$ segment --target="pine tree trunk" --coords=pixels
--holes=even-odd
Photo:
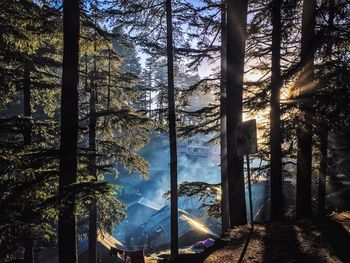
[[[220,90],[220,153],[221,177],[221,211],[222,233],[230,227],[229,222],[229,214],[228,185],[227,157],[227,150],[226,117],[226,6],[225,1],[222,1],[221,18],[221,55],[220,53],[221,61],[221,67]]]
[[[109,47],[108,52],[108,83],[107,100],[107,110],[111,109],[110,108],[111,92],[111,50]]]
[[[34,242],[32,238],[28,237],[29,235],[25,237],[24,246],[25,251],[24,254],[24,263],[34,263]]]
[[[89,243],[88,258],[88,262],[91,263],[96,263],[97,261],[97,204],[96,199],[94,199],[91,204],[89,214],[89,228],[88,237]]]
[[[23,90],[23,98],[24,112],[24,116],[29,118],[32,117],[31,104],[31,86],[30,71],[28,65],[24,66]],[[27,263],[33,263],[34,261],[34,242],[31,236],[30,230],[27,230],[25,234],[24,241],[24,262]],[[31,137],[32,128],[31,121],[27,119],[23,136],[24,138],[24,146],[29,146],[32,142],[32,135]]]
[[[89,174],[94,177],[94,180],[97,181],[96,160],[96,81],[95,83],[96,75],[96,60],[94,57],[94,66],[93,75],[91,81],[91,88],[89,106],[90,106],[89,119],[89,148],[90,152],[89,165]],[[97,203],[95,197],[93,201],[92,201],[89,213],[89,250],[88,255],[89,253],[88,263],[96,263],[97,259]]]
[[[328,148],[328,126],[326,120],[321,121],[319,129],[320,133],[319,137],[320,139],[320,151],[321,157],[319,173],[318,197],[318,212],[317,210],[319,216],[325,216],[325,200],[326,196],[327,168],[327,164],[328,158],[327,154]],[[334,29],[334,0],[330,0],[328,10],[328,37],[331,37]],[[329,38],[326,51],[326,62],[332,62],[333,39]]]
[[[277,220],[282,219],[283,213],[282,175],[282,166],[281,162],[282,154],[281,145],[282,141],[281,134],[281,123],[280,116],[281,118],[280,101],[280,91],[282,83],[280,64],[281,38],[281,8],[282,0],[274,0],[272,3],[272,58],[271,81],[271,111],[270,120],[271,124],[270,145],[271,157],[270,161],[271,167],[271,220]]]
[[[320,134],[319,139],[320,137],[320,150],[321,158],[319,172],[318,196],[318,207],[317,212],[319,216],[324,216],[325,214],[325,207],[326,185],[327,163],[328,157],[327,159],[328,138],[328,128],[326,122],[323,122],[319,130]]]
[[[29,118],[32,116],[31,105],[31,86],[30,71],[28,65],[25,65],[24,68],[23,89],[23,96],[24,112],[24,116]],[[24,145],[26,145],[26,146],[31,144],[31,130],[32,132],[31,122],[28,120],[26,120],[25,130],[23,135],[24,137]]]
[[[244,72],[244,65],[245,45],[246,35],[247,13],[247,0],[232,0],[227,2],[227,73],[226,77],[227,83],[227,98],[226,102],[227,118],[227,156],[228,174],[229,196],[230,218],[230,227],[246,224],[247,220],[246,215],[245,188],[243,169],[243,159],[237,155],[237,144],[238,126],[242,119],[243,78]]]
[[[75,204],[75,195],[66,189],[77,181],[77,154],[78,132],[78,85],[79,77],[78,73],[79,53],[80,10],[79,4],[79,0],[64,0],[63,5],[63,26],[64,48],[63,52],[61,110],[61,127],[60,150],[60,166],[59,189],[61,195],[66,197],[60,210],[58,221],[58,240],[59,248],[58,250],[60,263],[73,263],[77,262],[76,227]]]
[[[299,81],[300,88],[299,101],[299,107],[301,119],[299,123],[297,134],[298,145],[297,162],[297,185],[296,208],[296,214],[298,218],[307,217],[311,215],[311,190],[312,168],[312,142],[313,106],[314,72],[314,65],[315,43],[313,43],[314,37],[315,24],[316,0],[304,0],[303,3],[301,47],[301,60],[302,70]]]
[[[178,205],[177,182],[177,144],[176,131],[175,100],[174,77],[173,45],[172,26],[172,13],[171,0],[166,0],[166,7],[167,29],[167,67],[168,89],[168,113],[169,129],[170,151],[170,177],[171,185],[170,184],[171,193],[171,256],[178,256]]]

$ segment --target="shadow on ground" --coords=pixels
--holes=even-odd
[[[342,220],[341,216],[333,218],[328,217],[321,219],[314,219],[313,221],[315,225],[319,228],[322,234],[327,240],[332,248],[339,258],[344,262],[350,262],[350,227],[348,227],[348,231],[345,227],[345,225],[350,226],[350,215],[347,220]]]
[[[165,262],[198,263],[202,262],[209,263],[215,263],[236,262],[240,263],[247,262],[252,263],[256,262],[263,263],[333,263],[350,262],[350,213],[342,222],[333,217],[329,217],[321,219],[315,218],[311,220],[293,221],[284,221],[255,225],[254,231],[250,231],[250,227],[248,225],[229,230],[217,242],[214,246],[203,252],[198,254],[185,254],[181,255],[175,260],[164,259],[159,262]]]

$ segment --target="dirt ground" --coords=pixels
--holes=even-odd
[[[200,254],[181,254],[176,260],[172,260],[172,262],[195,263],[199,262],[212,263],[226,263],[241,262],[252,263],[256,262],[271,263],[350,263],[350,213],[343,213],[322,219],[317,219],[297,221],[283,221],[274,223],[258,224],[254,226],[253,232],[249,225],[235,228],[228,231],[217,242],[215,246]],[[163,259],[158,258],[158,262],[171,262],[167,257],[163,257]]]
[[[247,227],[233,230],[229,232],[230,237],[234,239],[221,249],[214,252],[203,261],[207,263],[220,262],[284,262],[289,263],[298,262],[333,262],[335,263],[342,262],[330,247],[328,243],[322,235],[320,231],[315,225],[311,224],[307,221],[302,221],[294,224],[290,223],[277,223],[262,225],[256,225],[251,235]],[[244,245],[248,242],[246,236],[251,236],[244,254]]]

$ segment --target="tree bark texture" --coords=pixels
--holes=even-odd
[[[76,227],[75,204],[75,195],[68,188],[77,181],[77,154],[78,132],[78,85],[79,77],[78,73],[79,65],[79,42],[80,20],[80,9],[78,0],[64,0],[63,5],[63,30],[64,46],[63,51],[61,109],[61,127],[60,150],[60,165],[59,188],[60,194],[66,197],[60,209],[58,221],[58,243],[59,263],[77,263]]]
[[[303,0],[302,26],[301,47],[301,62],[302,68],[299,81],[299,94],[298,98],[300,114],[301,116],[297,133],[298,146],[297,159],[297,185],[296,208],[296,214],[298,218],[307,217],[311,216],[311,193],[312,165],[312,143],[313,107],[314,77],[314,65],[315,45],[314,41],[315,33],[314,34],[316,21],[315,19],[316,5],[316,0]]]
[[[23,91],[24,116],[28,118],[25,122],[25,127],[23,135],[24,141],[24,146],[29,146],[32,142],[32,124],[30,118],[32,117],[31,104],[31,85],[30,70],[28,65],[24,65]],[[24,243],[24,263],[34,263],[34,241],[31,235],[30,228],[25,232]],[[25,207],[24,205],[24,209],[26,209]]]
[[[245,195],[245,187],[243,171],[243,158],[238,155],[237,146],[238,126],[242,119],[243,80],[244,72],[245,43],[246,37],[247,15],[247,0],[229,0],[227,3],[227,70],[226,75],[227,87],[226,91],[227,97],[226,101],[227,135],[227,156],[228,176],[229,196],[230,218],[230,228],[239,225],[246,224],[247,221]]]
[[[30,70],[28,65],[25,65],[24,68],[23,89],[23,96],[24,112],[24,116],[28,118],[32,118],[31,103],[31,87]],[[23,135],[24,137],[24,145],[30,145],[32,140],[31,135],[32,127],[30,119],[26,120],[25,130]]]
[[[230,227],[229,215],[229,206],[228,193],[229,189],[228,184],[227,158],[227,139],[226,116],[226,36],[227,38],[226,29],[226,21],[227,23],[226,14],[226,1],[222,1],[221,20],[221,67],[220,90],[220,148],[220,154],[221,176],[221,215],[222,229],[222,233]]]
[[[175,104],[174,72],[173,36],[172,23],[172,5],[171,0],[166,0],[166,9],[167,31],[167,68],[168,90],[168,115],[169,129],[170,151],[170,183],[171,195],[170,199],[171,205],[171,256],[178,256],[178,204],[177,181],[177,148],[176,127]]]
[[[280,63],[281,57],[280,53],[281,51],[281,32],[282,28],[281,21],[281,8],[282,0],[273,0],[272,5],[272,57],[271,80],[271,107],[270,120],[271,124],[270,143],[271,184],[271,220],[277,220],[282,219],[283,213],[282,175],[282,162],[281,164],[282,155],[281,142],[282,144],[281,124],[280,93],[282,83]]]
[[[89,174],[95,178],[93,179],[97,182],[96,157],[96,124],[97,120],[96,113],[96,74],[97,70],[96,65],[96,58],[94,57],[93,65],[93,70],[91,80],[91,87],[89,105],[89,148],[90,152],[89,163]],[[89,263],[97,263],[97,201],[95,197],[94,197],[91,204],[89,214],[89,246],[88,259]],[[95,47],[95,53],[96,51],[96,45]]]

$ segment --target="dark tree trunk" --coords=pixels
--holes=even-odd
[[[221,18],[221,55],[220,53],[221,61],[221,67],[220,90],[220,153],[221,177],[221,211],[222,229],[222,233],[230,227],[230,223],[229,218],[230,214],[228,194],[229,189],[228,184],[227,158],[227,140],[226,117],[226,36],[227,38],[226,29],[226,6],[225,1],[222,1]]]
[[[78,85],[79,77],[78,73],[79,53],[80,10],[79,4],[79,0],[64,0],[63,5],[63,35],[64,39],[62,83],[61,108],[61,127],[60,150],[60,167],[59,188],[60,194],[66,197],[60,209],[58,221],[58,242],[59,248],[58,250],[60,263],[72,263],[77,262],[76,229],[75,202],[75,195],[66,189],[77,181],[77,154],[78,132]]]
[[[271,168],[271,220],[277,220],[282,219],[283,213],[282,175],[282,166],[281,162],[282,154],[281,145],[282,141],[281,134],[281,123],[280,116],[281,118],[280,101],[280,93],[282,82],[280,64],[281,38],[281,8],[282,0],[274,0],[272,3],[272,58],[271,81],[271,108],[270,119],[271,125],[270,142],[271,160],[270,158]]]
[[[335,1],[333,0],[329,0],[328,13],[328,31],[327,36],[329,37],[327,47],[326,54],[326,58],[327,62],[330,62],[332,60],[332,56],[333,44],[334,41],[332,37],[334,28],[335,9]]]
[[[108,52],[108,83],[107,100],[107,108],[109,111],[110,107],[111,93],[111,50],[109,47]]]
[[[89,172],[91,176],[93,176],[95,181],[97,181],[96,158],[96,84],[95,79],[96,81],[96,60],[94,57],[94,65],[93,74],[91,80],[91,88],[89,106],[90,106],[89,119],[89,148],[90,152],[89,165]],[[89,250],[88,254],[90,255],[88,259],[89,263],[96,263],[97,259],[97,203],[95,197],[91,204],[89,215]],[[95,50],[96,53],[96,47]]]
[[[222,232],[223,232],[230,227],[230,222],[229,220],[230,212],[228,194],[229,189],[228,184],[227,158],[227,140],[226,117],[226,36],[226,6],[225,1],[222,1],[221,18],[221,55],[220,53],[221,61],[221,67],[220,90],[220,140],[221,138],[220,147],[220,153],[221,175],[221,212],[222,228]]]
[[[178,205],[177,182],[177,146],[176,129],[175,106],[174,74],[173,48],[172,23],[172,13],[171,0],[166,0],[166,7],[167,29],[167,67],[168,89],[168,113],[169,129],[170,151],[170,179],[171,183],[170,187],[171,191],[171,256],[178,256]]]
[[[34,243],[33,239],[29,237],[30,238],[26,237],[24,243],[24,250],[25,248],[24,257],[24,263],[34,263]]]
[[[312,103],[314,84],[314,59],[315,49],[314,36],[315,24],[316,0],[303,0],[301,49],[301,60],[302,70],[299,81],[299,104],[300,116],[301,116],[297,133],[298,146],[297,161],[297,185],[296,208],[296,214],[298,218],[307,217],[311,215],[311,190],[312,168],[312,147],[313,101]]]
[[[319,216],[324,216],[325,214],[325,207],[326,185],[327,163],[328,157],[327,159],[328,138],[328,128],[326,122],[323,122],[321,125],[319,132],[320,132],[319,139],[320,137],[320,152],[321,156],[319,172],[318,196],[318,207],[317,211]]]
[[[247,220],[246,215],[245,188],[243,170],[243,159],[237,155],[237,145],[238,125],[242,120],[242,107],[243,85],[244,63],[246,32],[247,16],[247,0],[232,0],[227,2],[227,72],[226,76],[227,84],[227,98],[226,103],[227,117],[227,156],[228,174],[229,196],[230,218],[230,227],[246,224]]]
[[[328,156],[327,158],[328,140],[328,126],[326,120],[321,120],[319,129],[320,149],[321,158],[320,163],[319,174],[318,197],[318,207],[317,211],[319,216],[325,216],[325,198],[326,194],[327,170],[327,164]],[[328,8],[328,32],[327,36],[329,37],[327,45],[326,54],[326,62],[331,62],[332,58],[333,40],[331,37],[334,29],[334,0],[330,0]]]
[[[23,95],[24,115],[25,117],[30,118],[32,117],[31,104],[31,86],[30,71],[28,65],[24,66],[23,90]],[[24,239],[24,262],[27,263],[33,263],[34,261],[34,242],[31,236],[30,230],[27,230]],[[24,139],[24,146],[29,146],[32,142],[32,138],[31,134],[32,130],[32,125],[30,120],[29,119],[24,123],[26,123],[24,133],[23,135]]]
[[[24,112],[24,116],[28,118],[32,118],[31,103],[31,86],[30,71],[28,65],[25,65],[24,68],[23,89],[23,96]],[[28,146],[29,145],[31,144],[31,134],[32,128],[31,121],[28,119],[26,122],[25,128],[23,136],[24,136],[24,145]]]

